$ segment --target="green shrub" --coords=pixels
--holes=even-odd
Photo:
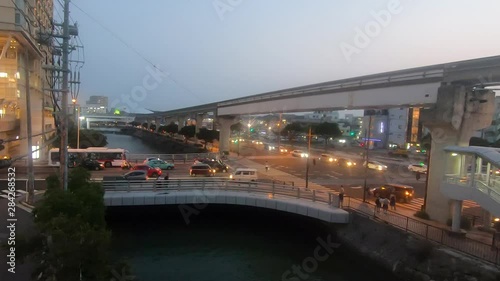
[[[430,218],[429,214],[424,211],[418,211],[413,215],[416,217],[427,220],[430,220]]]
[[[460,222],[460,227],[461,229],[470,230],[472,228],[472,224],[470,219],[468,217],[462,216]],[[451,218],[447,220],[447,225],[450,226],[452,225],[452,220]]]

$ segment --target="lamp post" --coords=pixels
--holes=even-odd
[[[368,163],[368,155],[370,142],[369,141],[371,133],[371,129],[372,117],[370,114],[369,119],[368,130],[365,129],[365,164],[364,182],[363,191],[363,202],[366,202],[367,184]]]
[[[309,158],[310,154],[311,140],[311,135],[312,137],[311,131],[311,127],[309,127],[308,136],[308,148],[306,160],[306,177],[305,188],[308,189],[308,185],[309,167]]]
[[[83,116],[78,116],[78,120],[77,137],[77,149],[81,148],[80,147],[80,132],[81,120],[83,120],[86,118]]]

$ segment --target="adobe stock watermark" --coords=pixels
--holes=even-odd
[[[138,109],[139,103],[145,100],[150,92],[158,88],[161,83],[170,75],[165,73],[158,68],[160,67],[155,67],[147,66],[145,70],[146,70],[147,74],[142,78],[142,84],[135,86],[131,89],[130,93],[125,93],[120,96],[120,98],[115,99],[111,102],[110,107],[112,109],[117,109],[125,111],[130,113]],[[103,135],[99,135],[87,134],[85,140],[81,142],[81,146],[93,147],[102,142]],[[85,131],[81,131],[80,134],[85,134]],[[98,135],[99,139],[96,138]]]
[[[340,247],[340,244],[331,241],[331,235],[327,235],[326,241],[319,237],[315,240],[320,244],[313,250],[313,255],[304,259],[301,264],[297,265],[293,265],[290,270],[286,270],[282,275],[281,281],[296,281],[305,280],[309,278],[309,274],[315,272],[318,268],[319,262],[323,262],[327,260],[334,252],[334,250]]]
[[[357,27],[354,29],[355,33],[352,44],[345,42],[341,42],[339,46],[345,59],[350,63],[352,60],[352,56],[356,54],[360,54],[362,50],[367,48],[371,44],[373,39],[381,34],[382,30],[387,27],[391,23],[393,16],[401,13],[403,9],[399,0],[390,0],[385,9],[378,11],[371,11],[372,20],[368,21],[363,28]]]
[[[189,203],[183,204],[178,205],[179,210],[187,226],[191,223],[190,217],[194,215],[199,215],[201,211],[207,207],[210,202],[211,202],[210,198],[214,199],[212,202],[215,202],[215,198],[219,192],[216,190],[208,192],[204,191],[196,190],[192,193],[194,193],[193,202]]]
[[[221,21],[224,21],[224,17],[226,13],[234,11],[236,7],[238,7],[244,1],[242,0],[213,0],[212,4],[218,16]]]

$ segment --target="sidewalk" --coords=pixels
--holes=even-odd
[[[255,162],[245,157],[231,153],[226,161],[232,168],[243,167],[249,167],[257,169],[260,178],[267,178],[285,182],[293,181],[295,186],[300,187],[305,187],[305,180],[282,171],[270,168],[267,173],[265,169],[265,165]],[[402,216],[410,218],[423,224],[431,226],[439,229],[450,230],[450,227],[442,223],[430,220],[421,219],[414,216],[415,211],[396,206],[396,211],[390,211],[386,214],[378,213],[376,219],[388,222],[400,228],[404,229],[408,226],[406,220],[401,220]],[[472,229],[466,232],[466,237],[476,241],[478,241],[491,246],[493,242],[493,234],[473,229]],[[364,213],[369,215],[373,215],[375,210],[375,204],[369,200],[363,203],[361,200],[353,198],[349,198],[350,202],[354,203],[355,206],[350,206],[357,208]],[[307,186],[311,189],[332,191],[338,194],[338,188],[332,189],[313,183],[309,182]],[[425,233],[425,230],[412,230],[417,233]]]

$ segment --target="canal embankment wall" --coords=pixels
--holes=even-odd
[[[420,239],[410,234],[388,225],[356,213],[351,213],[351,223],[344,225],[336,225],[331,228],[343,249],[354,252],[367,257],[381,267],[391,271],[402,280],[416,281],[500,281],[500,268],[490,264],[439,245],[432,242]],[[359,266],[362,271],[362,265]]]

